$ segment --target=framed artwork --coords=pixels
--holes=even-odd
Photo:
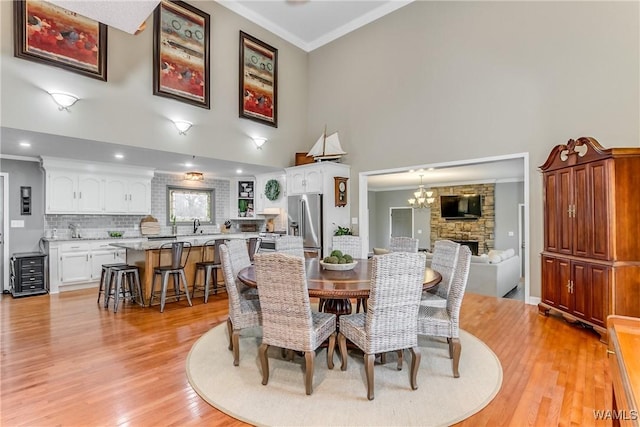
[[[277,49],[245,33],[240,31],[239,102],[239,116],[257,121],[277,128]]]
[[[20,0],[14,2],[14,13],[15,19],[14,32],[14,56],[25,59],[57,67],[104,81],[107,81],[107,26],[68,10],[43,1]]]
[[[335,200],[335,207],[342,207],[346,206],[348,201],[347,198],[347,184],[348,178],[344,177],[334,177],[334,182],[335,186],[334,190]]]
[[[210,21],[210,15],[182,1],[174,1],[162,0],[154,12],[154,36],[153,71],[154,95],[170,98],[195,105],[204,108],[210,109],[210,57],[209,53]]]

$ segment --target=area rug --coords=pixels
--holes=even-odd
[[[259,328],[244,330],[240,339],[240,365],[234,368],[232,353],[228,348],[226,325],[222,324],[209,331],[194,344],[187,358],[186,369],[190,384],[203,399],[219,410],[235,418],[254,425],[277,426],[443,426],[458,422],[481,410],[495,397],[502,384],[502,369],[498,358],[483,342],[465,331],[460,331],[462,347],[459,378],[453,378],[446,340],[421,337],[419,344],[422,358],[418,376],[418,389],[414,391],[410,389],[409,370],[410,353],[406,352],[402,371],[396,371],[397,361],[393,352],[388,354],[386,364],[374,367],[375,400],[367,401],[365,372],[362,355],[355,351],[349,351],[348,371],[341,371],[338,350],[334,356],[335,369],[329,370],[326,363],[326,349],[319,350],[316,356],[312,396],[306,396],[304,385],[304,357],[296,356],[293,362],[280,359],[280,349],[269,348],[270,377],[267,385],[263,386],[257,351],[261,340]]]

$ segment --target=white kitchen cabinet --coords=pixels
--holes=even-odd
[[[286,169],[287,195],[295,195],[307,193],[323,193],[323,181],[324,169],[323,164],[319,163],[317,164],[313,164],[294,167]]]
[[[46,171],[46,214],[149,214],[151,210],[151,181],[154,175],[153,170],[126,166],[118,166],[94,163],[90,164],[73,162],[65,159],[43,157],[42,164]]]
[[[286,186],[286,175],[282,172],[275,172],[273,173],[269,173],[256,175],[256,196],[255,201],[256,211],[259,215],[264,213],[268,209],[286,209],[286,199],[287,195]],[[272,180],[272,179],[278,182],[280,191],[278,197],[274,200],[269,200],[265,193],[265,188],[268,181]]]
[[[63,285],[73,283],[91,281],[90,247],[88,243],[77,243],[60,245],[60,262],[59,266],[60,278],[60,284]]]
[[[104,206],[104,182],[101,176],[80,174],[67,171],[60,171],[47,173],[47,213],[102,213]]]
[[[107,177],[105,185],[105,194],[106,206],[105,213],[124,214],[146,214],[150,213],[151,199],[151,184],[150,180],[146,180],[132,179],[120,177]]]
[[[52,294],[62,291],[79,289],[97,286],[101,276],[102,264],[126,263],[126,249],[111,246],[112,243],[125,241],[134,244],[147,239],[129,239],[123,240],[101,239],[99,240],[57,241],[46,241],[45,250],[48,254],[48,265],[50,290]]]

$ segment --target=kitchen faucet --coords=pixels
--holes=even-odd
[[[198,218],[195,218],[193,224],[193,232],[194,234],[197,233],[198,227],[200,226],[200,222]]]

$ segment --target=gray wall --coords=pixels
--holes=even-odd
[[[284,167],[291,165],[295,151],[306,151],[317,137],[305,141],[307,103],[307,53],[212,1],[197,1],[196,7],[211,15],[210,63],[211,109],[200,108],[179,101],[152,95],[153,16],[147,20],[146,30],[135,36],[112,28],[108,28],[108,81],[104,82],[53,67],[13,57],[13,1],[0,1],[1,92],[1,126],[60,135],[242,162]],[[244,31],[278,49],[278,128],[238,117],[239,91],[239,30]],[[58,111],[46,91],[63,91],[79,96],[80,100],[69,113]],[[194,125],[186,136],[179,136],[170,119],[188,120]],[[269,139],[262,150],[257,150],[251,136],[261,136]]]
[[[518,227],[518,218],[519,212],[518,204],[524,203],[524,182],[511,182],[509,183],[496,183],[495,188],[495,229],[494,248],[502,250],[512,248],[518,253],[519,232]],[[513,236],[509,236],[509,232],[513,232]]]
[[[405,190],[383,191],[375,192],[375,204],[369,204],[370,210],[369,221],[370,219],[370,236],[369,249],[376,247],[388,248],[389,244],[390,226],[390,208],[395,207],[401,208],[409,206],[407,200],[415,189],[409,189]],[[419,239],[419,248],[430,248],[430,219],[431,211],[428,207],[427,209],[413,209],[414,223],[413,237]],[[370,215],[372,211],[375,215]]]
[[[44,174],[38,162],[4,159],[0,159],[0,171],[8,174],[9,185],[7,190],[9,194],[9,220],[24,220],[24,228],[9,228],[9,253],[39,251],[38,241],[42,236],[44,225]],[[21,215],[20,206],[20,186],[32,186],[32,215]]]
[[[640,139],[639,55],[640,49],[639,2],[446,2],[416,1],[309,54],[309,89],[308,132],[315,133],[325,125],[339,132],[354,177],[361,172],[418,166],[529,152],[530,196],[530,267],[532,296],[540,296],[540,262],[543,234],[541,177],[536,167],[543,163],[554,146],[584,135],[593,136],[605,146],[638,146]],[[360,201],[353,199],[351,216],[357,215]],[[359,192],[357,180],[352,180],[352,194]]]

